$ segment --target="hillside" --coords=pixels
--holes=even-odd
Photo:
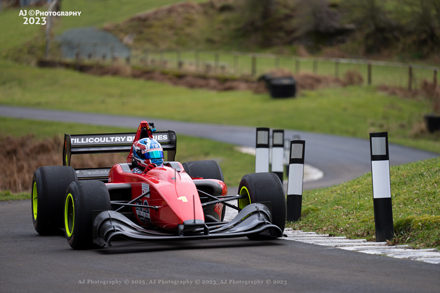
[[[213,49],[247,51],[264,51],[302,55],[314,54],[329,57],[369,57],[399,60],[429,59],[439,64],[440,60],[437,53],[440,42],[440,2],[431,0],[427,1],[411,0],[398,1],[392,0],[379,1],[375,0],[299,0],[295,1],[283,0],[240,1],[226,0],[211,0],[203,3],[185,2],[159,8],[155,10],[138,14],[122,22],[105,24],[104,29],[114,33],[134,48],[167,49]]]

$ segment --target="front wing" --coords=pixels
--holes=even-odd
[[[112,238],[121,237],[136,240],[169,240],[192,239],[225,238],[247,236],[257,234],[262,234],[273,238],[282,236],[283,232],[278,226],[271,224],[271,213],[266,205],[259,203],[250,204],[240,211],[236,217],[230,222],[208,223],[186,223],[179,225],[178,234],[167,233],[146,229],[136,224],[120,213],[110,210],[101,212],[94,218],[93,225],[93,242],[99,246],[111,245]]]

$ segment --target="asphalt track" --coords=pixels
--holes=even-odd
[[[371,255],[291,241],[280,240],[268,241],[251,241],[246,238],[195,241],[149,242],[138,242],[124,241],[115,242],[113,246],[98,250],[76,251],[71,249],[63,236],[38,236],[32,226],[30,201],[0,202],[0,292],[121,292],[268,292],[438,292],[440,287],[440,266],[415,261]]]
[[[180,134],[210,139],[242,146],[255,147],[255,128],[251,127],[196,123],[156,119],[145,117],[135,117],[52,110],[6,106],[0,106],[0,116],[62,122],[73,122],[105,126],[115,126],[132,128],[134,132],[142,119],[153,122],[158,130],[173,130]],[[304,189],[310,189],[330,186],[356,178],[371,171],[368,133],[365,139],[352,138],[290,130],[285,130],[285,137],[290,139],[297,136],[306,141],[305,163],[317,168],[324,172],[324,177],[318,180],[304,183]],[[391,165],[398,165],[440,156],[438,154],[396,145],[390,143],[389,148]]]

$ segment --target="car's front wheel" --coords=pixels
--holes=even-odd
[[[107,189],[104,183],[100,181],[80,181],[78,182],[72,182],[67,189],[65,196],[64,213],[64,227],[67,240],[70,246],[75,249],[87,249],[95,247],[93,243],[93,225],[92,220],[94,211],[103,211],[111,209],[110,197]]]
[[[262,203],[267,205],[271,211],[271,222],[283,231],[286,223],[286,203],[283,186],[277,175],[273,173],[254,173],[244,175],[239,185],[239,195],[245,195],[246,197],[238,200],[238,207],[243,208],[250,203]],[[250,235],[248,238],[257,240],[274,238],[270,234],[264,233],[266,234]]]

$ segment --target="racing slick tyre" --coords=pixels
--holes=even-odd
[[[67,189],[65,194],[64,215],[64,225],[66,237],[69,244],[73,249],[87,249],[97,247],[93,243],[93,211],[103,211],[111,209],[110,197],[107,189],[104,183],[100,181],[95,180],[91,181],[82,181],[72,182]]]
[[[220,180],[224,182],[224,177],[221,168],[217,162],[213,160],[203,160],[199,161],[191,161],[183,163],[182,165],[185,170],[192,178],[196,178],[213,179]],[[223,207],[222,212],[220,217],[220,221],[223,221],[224,217],[225,217],[226,207]],[[204,207],[205,214],[213,212],[214,207],[210,208],[208,207]]]
[[[286,221],[286,203],[283,186],[277,175],[273,173],[254,173],[243,176],[239,186],[239,195],[247,195],[247,198],[239,199],[238,202],[238,206],[242,208],[251,203],[262,203],[267,205],[271,211],[272,223],[277,226],[284,232]],[[248,238],[252,240],[274,239],[270,235],[264,234],[259,234],[257,235],[249,235]]]
[[[185,170],[190,176],[194,178],[215,179],[219,180],[224,181],[223,173],[219,165],[216,161],[212,160],[203,160],[199,161],[192,161],[186,162],[182,164]]]
[[[63,210],[65,193],[67,188],[72,181],[77,181],[77,177],[73,168],[69,166],[47,166],[43,167],[40,167],[34,172],[32,184],[32,198],[31,202],[32,206],[32,214],[34,229],[41,235],[49,235],[57,232],[59,228],[63,228]]]

